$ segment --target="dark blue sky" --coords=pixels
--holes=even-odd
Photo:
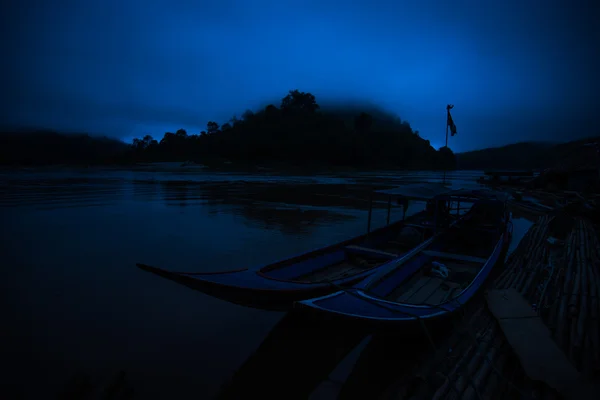
[[[164,132],[182,127],[197,134],[211,119],[223,124],[233,115],[279,101],[291,89],[313,92],[319,103],[357,101],[376,103],[406,120],[436,147],[444,144],[446,103],[454,104],[453,116],[459,131],[449,144],[456,152],[524,140],[568,140],[600,133],[598,111],[600,58],[599,9],[592,0],[552,1],[517,0],[497,1],[305,0],[301,1],[233,0],[202,1],[198,0],[101,0],[20,0],[2,9],[2,111],[4,123],[103,133],[127,139],[149,133],[160,138]]]

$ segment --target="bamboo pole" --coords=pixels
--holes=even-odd
[[[507,345],[505,345],[492,372],[481,394],[482,399],[488,399],[497,398],[498,394],[498,389],[501,385],[503,383],[504,377],[500,375],[504,373],[505,366],[507,365],[507,361],[509,357],[506,350]]]
[[[597,266],[598,260],[595,256],[595,252],[589,247],[590,258],[587,264],[588,271],[590,292],[589,296],[590,306],[590,317],[588,334],[586,340],[589,340],[589,346],[585,353],[590,355],[590,358],[594,367],[590,372],[591,376],[600,371],[600,342],[599,315],[599,302],[598,295],[600,291],[599,284]],[[590,239],[589,243],[594,243],[594,241]]]
[[[479,343],[495,322],[487,311],[482,303],[473,314],[474,318],[468,320],[464,320],[459,333],[461,341],[454,346],[452,353],[460,357],[456,362],[452,362],[442,373],[444,380],[437,390],[442,396],[450,387],[455,380],[457,375],[462,371],[464,362],[468,361]],[[435,392],[431,396],[436,397]],[[434,369],[437,366],[433,365]]]
[[[498,324],[493,324],[487,331],[478,345],[475,353],[471,359],[466,365],[466,369],[460,374],[459,374],[454,386],[456,390],[450,392],[447,399],[456,399],[460,397],[459,394],[462,394],[465,390],[471,378],[477,370],[481,368],[485,356],[492,345],[493,339],[499,329]]]
[[[476,364],[485,348],[489,345],[489,336],[493,328],[487,328],[485,332],[480,336],[480,340],[472,341],[470,346],[465,354],[448,376],[444,383],[434,394],[432,399],[454,399],[459,397],[465,387],[465,374],[468,375],[474,364]]]
[[[578,272],[578,285],[576,295],[578,302],[578,306],[575,308],[576,312],[570,315],[571,317],[571,334],[569,348],[569,358],[578,370],[581,366],[580,357],[582,349],[583,337],[583,327],[585,320],[585,305],[582,290],[585,285],[585,277],[578,251],[576,253],[576,261]]]
[[[564,348],[567,334],[567,322],[566,314],[568,306],[568,295],[570,291],[572,283],[573,270],[572,265],[573,265],[572,250],[574,246],[575,235],[570,232],[567,248],[567,255],[565,277],[563,281],[563,288],[560,297],[560,304],[557,311],[557,325],[555,333],[555,340],[559,347]]]
[[[465,400],[471,400],[480,396],[485,386],[484,384],[492,371],[492,367],[496,362],[499,357],[500,350],[504,342],[504,338],[499,334],[495,334],[491,347],[483,359],[483,365],[478,369],[474,375],[470,385],[466,389],[462,397]]]

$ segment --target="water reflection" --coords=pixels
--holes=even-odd
[[[389,331],[391,332],[374,334],[356,361],[353,368],[338,393],[338,399],[377,398],[400,376],[411,372],[420,355],[431,350],[430,343],[425,334],[407,337],[403,337],[403,332],[397,331]],[[433,337],[436,339],[443,334],[439,330]]]
[[[168,206],[176,206],[183,207],[191,205],[193,201],[193,189],[198,189],[191,186],[188,182],[182,181],[161,181],[160,184],[164,203]]]
[[[341,207],[366,208],[365,191],[355,188],[351,191],[344,185],[285,184],[262,182],[218,182],[162,181],[136,181],[133,187],[160,187],[161,197],[166,206],[188,207],[193,206],[204,206],[209,208],[211,213],[229,213],[242,216],[247,226],[280,231],[289,235],[309,234],[314,227],[346,221],[355,217],[346,213],[330,209],[330,207]],[[137,193],[147,193],[150,191],[137,189]]]
[[[378,398],[401,376],[413,376],[412,370],[424,354],[432,349],[432,342],[441,343],[447,329],[430,330],[428,336],[419,331],[407,331],[403,328],[375,332],[362,325],[343,320],[326,318],[313,314],[294,311],[287,314],[272,330],[258,348],[221,388],[217,399],[262,398],[280,398],[293,399],[322,398],[354,399],[359,398]],[[348,370],[344,376],[338,378],[337,370]]]
[[[104,205],[124,200],[125,184],[124,179],[109,179],[90,177],[70,177],[57,179],[37,177],[37,180],[30,177],[10,177],[0,180],[0,206],[8,207],[29,206],[34,206],[38,208],[54,208]]]
[[[141,183],[137,183],[136,181],[132,181],[131,187],[132,199],[137,202],[158,202],[161,200],[162,194],[161,186],[155,181],[145,181]]]
[[[205,183],[200,186],[203,198],[211,205],[220,204],[241,204],[245,205],[251,202],[262,202],[313,206],[320,207],[344,207],[364,209],[368,209],[368,193],[371,188],[379,188],[390,187],[390,185],[383,185],[371,186],[349,183],[339,184],[274,183],[265,181],[266,182],[233,182]]]
[[[393,173],[378,178],[375,174],[355,174],[341,178],[251,177],[199,174],[160,174],[123,171],[81,173],[64,170],[59,173],[34,173],[0,174],[0,219],[4,228],[2,261],[10,272],[3,283],[6,323],[22,343],[6,340],[11,347],[31,353],[31,359],[16,353],[6,359],[14,368],[3,380],[17,382],[29,391],[29,379],[36,379],[36,391],[44,391],[45,385],[62,385],[74,369],[126,369],[139,398],[206,398],[256,346],[279,316],[235,306],[140,273],[134,266],[137,261],[196,272],[262,265],[363,233],[366,227],[367,189],[372,185],[393,186],[405,175]],[[249,393],[260,393],[267,386],[272,392],[292,390],[305,397],[364,335],[352,328],[286,317],[260,348],[232,380],[233,387],[248,388]],[[364,356],[349,382],[370,381],[375,386],[376,378],[358,372],[377,372],[376,360],[386,360],[384,350],[380,357]],[[372,214],[375,224],[385,224],[385,202]],[[411,174],[408,178],[428,179],[426,174]],[[515,222],[515,233],[526,227]],[[366,354],[375,354],[375,343]],[[455,184],[463,186],[458,176]]]
[[[278,230],[285,234],[294,235],[305,234],[309,234],[314,227],[347,221],[356,218],[353,216],[326,210],[304,210],[300,208],[272,208],[264,204],[260,205],[254,204],[235,210],[245,217],[247,226]]]
[[[349,324],[317,319],[317,317],[308,313],[290,312],[275,326],[258,348],[234,374],[231,378],[221,389],[217,399],[268,398],[293,399],[307,399],[322,381],[326,379],[339,362],[367,336],[367,332]]]

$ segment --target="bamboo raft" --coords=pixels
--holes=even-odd
[[[543,216],[550,212],[572,206],[585,204],[590,205],[594,205],[600,200],[600,196],[596,194],[583,194],[576,192],[567,191],[557,192],[550,192],[539,190],[521,190],[519,191],[512,191],[513,198],[509,200],[509,206],[517,213],[521,212],[535,216]]]
[[[597,380],[600,376],[600,333],[599,329],[600,265],[600,243],[591,221],[578,217],[544,215],[540,217],[524,237],[515,251],[509,257],[502,272],[493,283],[495,289],[516,289],[538,314],[552,334],[552,338],[584,380]],[[527,398],[554,399],[563,398],[558,392],[546,385],[528,378],[522,366],[484,300],[480,299],[474,304],[468,304],[464,315],[456,321],[452,334],[447,336],[442,343],[431,343],[434,348],[418,361],[412,375],[400,377],[386,392],[382,398],[391,399],[498,399]]]

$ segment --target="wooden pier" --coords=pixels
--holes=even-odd
[[[505,267],[491,285],[490,290],[473,304],[467,304],[465,314],[457,319],[451,333],[440,343],[436,343],[414,366],[412,374],[398,377],[396,382],[385,394],[385,399],[500,399],[525,398],[548,399],[570,398],[583,399],[600,398],[597,381],[600,377],[600,333],[599,329],[600,267],[600,243],[593,225],[589,220],[561,213],[540,217],[508,259]]]

